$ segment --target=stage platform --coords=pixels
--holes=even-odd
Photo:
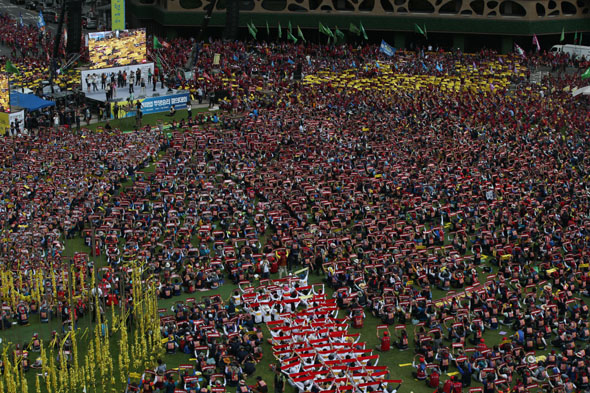
[[[176,94],[180,91],[174,89],[170,90],[166,87],[162,89],[160,83],[158,83],[155,91],[153,91],[153,85],[149,85],[145,90],[145,94],[142,90],[140,86],[134,86],[134,100],[156,97],[162,97]],[[115,96],[109,101],[112,103],[129,100],[130,95],[128,86],[124,88],[117,88],[115,91]],[[104,103],[106,102],[106,90],[100,90],[92,92],[92,87],[89,93],[86,89],[84,92],[86,98]]]

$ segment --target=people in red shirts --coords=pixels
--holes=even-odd
[[[447,380],[443,386],[442,391],[444,393],[451,393],[452,391],[454,379],[454,376],[451,376],[451,378]]]
[[[376,348],[382,352],[386,352],[390,350],[391,344],[391,338],[388,330],[386,328],[384,329],[383,330],[383,334],[384,335],[380,336],[380,329],[377,330],[377,337],[380,341],[380,345]]]

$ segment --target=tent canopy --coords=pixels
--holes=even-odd
[[[21,107],[29,111],[33,111],[41,109],[48,107],[55,106],[55,102],[53,101],[45,100],[33,94],[24,94],[13,90],[10,94],[10,104],[16,106]]]

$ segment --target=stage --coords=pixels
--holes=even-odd
[[[167,87],[161,88],[161,83],[158,83],[155,91],[153,91],[153,85],[146,86],[144,93],[140,86],[134,86],[134,92],[133,94],[134,100],[155,97],[159,97],[177,94],[178,90],[174,90],[169,91]],[[123,101],[127,101],[130,97],[129,86],[115,89],[115,94],[110,101],[112,103]],[[106,103],[106,91],[100,89],[97,91],[93,92],[91,87],[90,93],[86,90],[84,91],[86,98],[103,103]]]

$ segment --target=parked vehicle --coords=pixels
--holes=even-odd
[[[56,10],[52,8],[44,7],[43,11],[42,11],[44,19],[46,23],[57,23],[58,14],[57,14]]]
[[[82,16],[82,27],[88,30],[96,30],[98,26],[98,22],[97,18],[92,15],[84,15],[86,16]]]
[[[566,53],[571,56],[575,55],[577,57],[585,57],[586,59],[590,59],[590,46],[566,44],[567,45],[554,45],[550,50],[557,53],[561,52]]]
[[[35,0],[30,0],[25,4],[25,8],[31,10],[36,11],[40,10],[37,8],[39,7],[41,3],[39,1]]]

